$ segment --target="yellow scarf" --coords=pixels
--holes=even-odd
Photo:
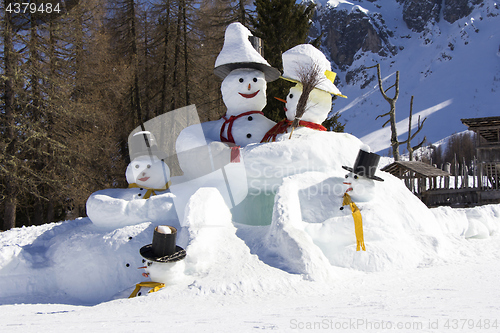
[[[150,198],[151,195],[156,195],[156,192],[154,191],[164,191],[168,189],[171,185],[171,183],[170,181],[161,188],[157,188],[155,189],[137,185],[136,183],[132,183],[127,187],[132,188],[143,188],[147,189],[146,193],[143,197],[143,199],[147,199]]]
[[[350,206],[352,213],[353,219],[354,219],[356,239],[357,243],[357,251],[360,251],[361,248],[363,251],[367,251],[366,250],[364,242],[363,232],[362,217],[359,209],[352,200],[348,193],[346,192],[343,197],[343,206],[348,205]]]
[[[152,288],[148,293],[156,292],[165,286],[163,283],[151,282],[142,282],[137,284],[136,283],[136,287],[132,293],[129,297],[130,298],[136,297],[141,287],[147,287]]]

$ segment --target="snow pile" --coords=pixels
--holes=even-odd
[[[250,145],[241,150],[248,177],[249,195],[243,202],[230,210],[221,194],[214,187],[190,188],[193,193],[184,208],[184,220],[177,220],[172,202],[174,194],[164,193],[139,202],[138,208],[122,213],[147,222],[116,228],[110,216],[103,216],[102,221],[111,220],[107,227],[94,224],[87,218],[35,227],[14,229],[0,234],[0,303],[41,301],[80,304],[95,304],[117,297],[126,297],[135,284],[144,280],[138,267],[143,266],[139,249],[151,242],[154,227],[160,224],[170,225],[178,229],[177,243],[186,250],[184,276],[179,283],[157,292],[174,298],[182,295],[243,294],[275,291],[282,293],[308,287],[308,281],[334,283],[345,278],[345,268],[366,272],[399,270],[425,266],[441,261],[467,242],[466,237],[483,238],[498,232],[499,205],[460,210],[448,208],[429,209],[407,190],[401,181],[381,171],[376,172],[385,182],[376,182],[373,200],[358,203],[363,219],[366,252],[357,252],[352,214],[347,210],[341,210],[345,171],[341,165],[352,166],[362,142],[348,134],[316,132],[307,129],[275,143]]]
[[[6,300],[13,296],[16,301],[27,302],[38,298],[66,303],[91,304],[107,301],[118,291],[129,287],[141,279],[141,272],[136,269],[141,263],[137,250],[148,241],[153,229],[146,223],[122,228],[111,231],[102,231],[86,218],[70,221],[10,230],[0,235],[0,259],[0,283],[1,297]]]

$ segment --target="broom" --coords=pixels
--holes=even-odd
[[[299,71],[298,75],[300,82],[299,82],[302,86],[302,93],[297,104],[295,117],[292,123],[292,128],[289,139],[291,139],[294,129],[299,126],[300,119],[306,111],[306,107],[309,96],[312,90],[318,85],[320,80],[319,71],[319,67],[315,64],[309,67],[302,67]]]

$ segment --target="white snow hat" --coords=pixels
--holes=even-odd
[[[135,133],[130,134],[128,139],[129,151],[130,159],[132,160],[140,156],[144,156],[151,155],[158,157],[159,160],[165,157],[165,153],[159,150],[156,139],[153,134],[149,131],[140,131]]]
[[[300,44],[288,50],[282,54],[284,72],[282,76],[283,79],[293,82],[300,83],[300,75],[301,71],[310,69],[316,66],[320,73],[320,80],[316,88],[327,92],[331,94],[346,98],[334,84],[336,73],[332,72],[330,63],[322,52],[310,44]]]
[[[231,23],[226,29],[224,43],[223,47],[216,60],[215,65],[214,73],[221,78],[224,79],[232,70],[240,68],[248,68],[260,70],[265,74],[266,81],[270,82],[280,78],[280,72],[276,69],[270,66],[268,62],[254,49],[249,39],[252,35],[250,31],[239,22]]]

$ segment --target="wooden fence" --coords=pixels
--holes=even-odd
[[[492,203],[500,203],[500,190],[499,186],[500,172],[500,163],[479,163],[475,160],[471,168],[464,163],[461,164],[455,163],[454,167],[455,175],[416,179],[415,188],[407,187],[411,190],[429,207],[440,206],[444,205],[458,207],[464,207],[480,205]],[[450,172],[451,164],[444,165],[444,171]]]

